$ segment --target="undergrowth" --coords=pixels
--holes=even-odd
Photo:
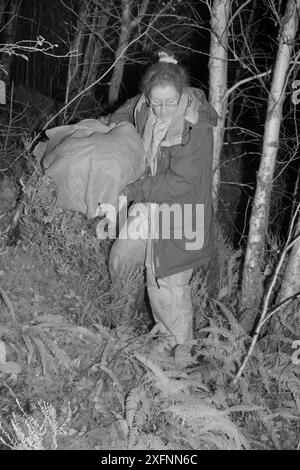
[[[266,338],[262,339],[250,360],[238,385],[232,386],[232,379],[245,353],[250,338],[244,334],[230,309],[218,301],[210,304],[210,314],[209,326],[198,330],[198,338],[191,343],[192,355],[188,355],[189,362],[162,352],[163,338],[153,332],[137,335],[132,329],[119,326],[113,330],[101,329],[98,338],[101,353],[86,367],[78,369],[73,379],[73,388],[80,385],[83,401],[82,406],[77,402],[77,413],[87,412],[84,406],[92,409],[93,421],[84,436],[77,436],[76,443],[69,437],[60,448],[89,448],[91,436],[103,426],[114,444],[111,448],[126,449],[194,450],[215,449],[295,449],[299,441],[299,372],[287,352],[263,354]],[[85,419],[92,420],[89,412]],[[98,440],[98,448],[104,445]],[[83,335],[88,333],[82,328]],[[59,323],[54,327],[59,328]]]
[[[10,391],[15,380],[20,392],[27,376],[39,375],[52,378],[61,388],[48,396],[47,415],[40,409],[39,419],[31,418],[25,411],[6,420],[6,427],[2,429],[2,442],[13,448],[71,448],[168,449],[296,449],[299,443],[300,391],[299,366],[292,362],[292,344],[297,332],[285,328],[286,336],[277,332],[269,336],[265,333],[257,344],[238,384],[234,387],[232,382],[247,352],[251,339],[244,331],[236,317],[241,256],[219,232],[217,239],[218,263],[218,276],[214,291],[209,290],[209,273],[199,270],[192,279],[192,295],[195,317],[195,340],[184,349],[172,355],[162,351],[163,338],[150,329],[144,315],[133,311],[129,316],[124,314],[130,294],[144,283],[141,274],[136,272],[123,273],[116,284],[112,283],[107,269],[107,257],[111,242],[98,240],[95,234],[96,220],[90,221],[80,214],[59,209],[56,204],[55,187],[51,179],[45,177],[36,163],[29,161],[31,166],[19,204],[21,218],[24,249],[42,263],[51,264],[62,280],[74,288],[81,307],[76,316],[43,314],[22,318],[16,310],[13,316],[5,314],[0,321],[0,339],[5,345],[10,359],[20,365],[21,371],[13,377],[0,373],[0,386]],[[62,433],[64,438],[59,445],[49,435],[49,416],[56,417],[66,405],[61,398],[62,392],[71,403],[72,415]],[[266,265],[266,271],[270,270],[277,257],[273,253]],[[40,401],[45,398],[34,395],[34,400]],[[48,444],[42,439],[47,434]]]
[[[43,175],[40,166],[35,162],[31,160],[32,170],[24,188],[24,192],[21,200],[22,210],[21,220],[23,228],[24,247],[43,262],[50,263],[62,278],[68,278],[69,282],[73,284],[81,300],[82,308],[80,314],[76,319],[77,323],[89,326],[95,322],[101,322],[108,326],[112,326],[124,322],[123,314],[129,292],[137,289],[143,281],[141,275],[135,270],[120,276],[121,286],[112,285],[107,265],[108,253],[112,242],[108,240],[99,240],[96,236],[96,225],[100,218],[88,220],[84,214],[69,210],[63,210],[56,205],[56,190],[54,182],[48,177]]]

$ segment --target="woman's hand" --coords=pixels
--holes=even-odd
[[[99,121],[105,125],[109,125],[110,123],[110,115],[105,115],[107,116],[100,116],[98,119]]]
[[[144,171],[142,175],[135,181],[127,185],[124,189],[120,195],[126,196],[129,203],[133,201],[138,202],[137,191],[137,189],[141,183],[143,183],[150,175],[150,170],[149,166],[147,166]]]

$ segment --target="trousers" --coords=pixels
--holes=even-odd
[[[193,269],[189,269],[173,275],[156,280],[153,270],[153,266],[151,256],[151,247],[152,241],[149,235],[149,217],[150,203],[136,203],[129,210],[126,226],[122,227],[117,238],[111,248],[109,256],[109,269],[113,280],[122,271],[122,266],[131,267],[144,265],[146,269],[146,284],[153,317],[157,324],[160,332],[166,335],[170,347],[184,343],[193,339],[193,312],[191,294],[190,281],[193,273]]]

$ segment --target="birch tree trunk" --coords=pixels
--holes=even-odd
[[[214,135],[213,170],[213,203],[215,212],[217,212],[218,204],[218,192],[220,184],[220,169],[219,165],[223,144],[226,113],[228,97],[226,93],[227,89],[227,69],[228,47],[228,28],[227,28],[232,2],[231,0],[214,0],[211,12],[211,37],[209,57],[209,98],[210,104],[214,107],[217,112],[219,117],[217,126],[213,129]]]
[[[300,206],[297,207],[298,216],[296,220],[298,219],[293,236],[293,240],[296,240],[290,251],[283,278],[281,284],[280,290],[277,297],[276,302],[278,304],[294,296],[300,292]],[[297,298],[287,304],[271,319],[271,323],[269,327],[269,332],[274,332],[278,331],[278,323],[280,323],[280,330],[281,330],[288,326],[288,330],[293,329],[296,335],[300,332],[299,318],[300,306],[300,299]]]
[[[242,286],[240,304],[240,322],[247,332],[253,327],[263,288],[263,275],[261,271],[263,253],[263,249],[268,222],[271,192],[275,166],[279,143],[279,136],[282,117],[282,108],[285,97],[286,81],[289,68],[293,45],[298,28],[298,12],[300,5],[300,0],[288,0],[280,34],[277,55],[274,68],[271,88],[268,100],[267,117],[266,117],[261,160],[257,178],[257,185],[251,215],[249,232],[243,272]]]
[[[279,303],[300,291],[300,237],[291,250],[287,264],[284,276],[278,297],[278,301]],[[295,237],[300,235],[300,215],[298,215],[298,221],[295,233]]]

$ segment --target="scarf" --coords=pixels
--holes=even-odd
[[[153,176],[156,172],[156,164],[158,151],[161,146],[166,147],[176,145],[181,143],[184,126],[184,121],[187,112],[189,101],[189,94],[185,90],[181,96],[174,114],[167,121],[163,121],[150,109],[149,115],[145,127],[143,134],[143,140],[146,153],[146,158],[151,170]],[[142,99],[145,99],[142,94]]]

